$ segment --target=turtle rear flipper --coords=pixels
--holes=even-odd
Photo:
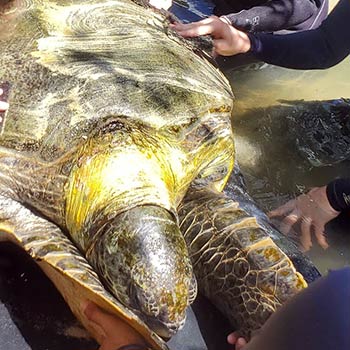
[[[68,304],[74,314],[98,342],[102,341],[102,334],[93,327],[81,310],[81,303],[86,300],[90,300],[112,314],[120,318],[136,330],[153,349],[168,349],[165,343],[154,333],[135,315],[121,304],[107,292],[90,266],[85,259],[57,226],[50,222],[38,216],[17,202],[4,196],[0,196],[0,241],[11,241],[25,250],[37,263],[54,284]],[[128,335],[120,334],[121,338]]]
[[[303,276],[296,270],[288,256],[277,246],[263,227],[257,222],[256,218],[250,215],[240,207],[239,203],[227,196],[214,190],[204,189],[195,190],[193,187],[186,196],[183,203],[179,209],[181,228],[188,246],[199,289],[238,329],[245,336],[251,336],[253,332],[261,327],[267,319],[282,303],[307,286]]]

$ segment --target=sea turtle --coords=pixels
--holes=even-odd
[[[196,295],[196,284],[186,244],[180,230],[178,208],[187,193],[182,225],[193,258],[207,247],[205,242],[209,237],[198,231],[198,225],[211,225],[219,229],[220,237],[201,261],[222,279],[227,273],[230,284],[239,279],[243,299],[236,298],[235,291],[224,296],[230,299],[229,306],[234,312],[238,300],[240,316],[245,319],[238,325],[249,331],[258,327],[279,303],[306,286],[304,279],[263,230],[230,199],[224,198],[221,193],[234,164],[234,145],[230,119],[233,97],[230,85],[222,74],[210,63],[168,29],[168,22],[163,14],[125,0],[96,1],[68,0],[58,2],[45,0],[12,0],[0,16],[0,78],[11,85],[9,97],[10,109],[1,119],[0,146],[0,237],[20,245],[34,258],[60,291],[79,320],[98,338],[80,310],[80,300],[90,299],[123,319],[137,329],[154,348],[167,348],[157,335],[168,338],[184,323],[186,308]],[[216,255],[210,252],[224,250],[230,267],[216,271]],[[187,224],[194,215],[196,219],[197,226]],[[210,290],[209,297],[217,292]]]

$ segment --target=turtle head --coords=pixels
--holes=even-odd
[[[168,338],[176,332],[184,322],[187,307],[195,295],[195,282],[186,244],[179,228],[176,211],[177,204],[187,187],[181,183],[189,183],[191,179],[179,182],[169,160],[172,149],[165,138],[155,132],[152,128],[125,120],[117,119],[85,142],[79,151],[67,185],[66,206],[66,225],[72,239],[80,249],[113,295],[126,306],[134,310],[159,335]],[[187,173],[178,165],[177,173]],[[185,157],[181,152],[178,163]]]
[[[137,207],[118,215],[110,221],[103,224],[103,232],[98,233],[99,239],[95,240],[86,253],[88,260],[94,267],[109,289],[123,304],[134,310],[145,322],[154,331],[163,338],[170,338],[184,324],[187,306],[192,302],[196,294],[196,284],[185,243],[176,221],[171,213],[160,207],[150,205]]]

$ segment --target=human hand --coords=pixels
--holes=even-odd
[[[9,106],[10,105],[6,102],[2,101],[0,101],[0,112],[3,112],[7,110]],[[0,97],[3,93],[3,91],[0,87]]]
[[[92,302],[89,302],[83,306],[83,311],[88,319],[101,335],[102,341],[99,350],[122,350],[124,346],[130,350],[147,350],[146,344],[143,338],[130,326],[122,320],[105,312]]]
[[[224,56],[230,56],[249,51],[251,46],[250,40],[247,34],[236,29],[231,24],[230,26],[224,18],[219,18],[215,16],[212,16],[203,20],[186,24],[178,23],[170,24],[170,28],[174,29],[178,34],[184,37],[196,37],[202,35],[211,35],[213,38],[214,51],[218,54]]]
[[[239,337],[238,333],[236,332],[232,332],[234,333],[229,334],[227,338],[228,343],[234,345],[235,345],[235,350],[242,350],[245,346],[247,343],[247,342],[243,337]]]
[[[328,248],[328,244],[325,238],[324,231],[326,223],[338,216],[340,213],[332,208],[328,200],[326,192],[326,186],[311,189],[307,194],[303,194],[272,211],[268,214],[270,218],[281,216],[285,216],[285,218],[280,222],[279,227],[282,233],[288,234],[295,223],[300,222],[300,245],[302,250],[307,251],[311,248],[312,244],[311,237],[313,231],[319,245],[324,249]]]

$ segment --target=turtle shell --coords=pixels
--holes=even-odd
[[[177,208],[194,178],[199,183],[212,185],[221,190],[233,166],[233,147],[230,117],[233,97],[230,86],[222,74],[168,29],[168,23],[164,15],[126,0],[106,1],[71,1],[15,0],[9,2],[0,15],[0,78],[10,86],[9,95],[10,108],[2,118],[0,134],[0,230],[2,237],[22,246],[39,264],[56,285],[78,318],[98,340],[100,336],[89,324],[80,310],[80,300],[89,299],[123,319],[138,331],[153,348],[165,349],[166,345],[139,317],[107,292],[85,258],[96,261],[102,248],[98,238],[86,238],[87,231],[99,232],[95,224],[103,225],[133,208],[158,206],[164,209],[175,225],[177,221]],[[174,241],[181,270],[187,290],[193,281],[189,258],[185,253],[185,242]],[[104,279],[109,285],[116,286],[106,272]],[[184,296],[180,306],[183,310],[189,297]],[[113,188],[105,186],[113,174]],[[108,264],[97,260],[96,265],[103,268]],[[115,206],[106,205],[112,197]],[[101,159],[107,165],[99,168]],[[97,257],[90,251],[96,248]],[[128,170],[133,167],[137,169],[132,173]],[[141,250],[141,257],[147,254]]]

